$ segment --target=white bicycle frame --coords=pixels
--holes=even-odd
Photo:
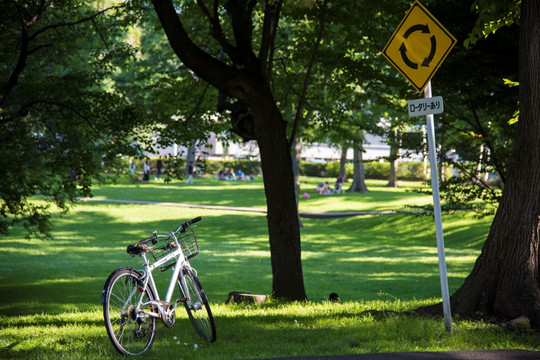
[[[191,267],[188,259],[183,252],[175,233],[180,229],[165,235],[156,235],[157,238],[166,238],[173,237],[177,249],[150,265],[148,261],[146,253],[140,254],[144,261],[145,270],[142,271],[143,279],[143,295],[149,285],[156,298],[155,300],[151,300],[143,303],[143,296],[141,296],[136,307],[137,311],[137,318],[141,314],[157,318],[166,316],[176,309],[180,301],[176,301],[174,305],[167,310],[163,309],[163,303],[160,298],[152,273],[154,270],[173,258],[178,257],[176,264],[173,267],[173,272],[164,301],[169,304],[172,298],[173,293],[177,280],[181,285],[180,287],[183,293],[184,299],[181,301],[187,301],[190,306],[191,298],[183,274],[179,275],[182,269],[188,269],[196,273],[195,269]],[[142,310],[141,307],[152,305],[157,307],[159,313]],[[134,289],[129,298],[131,298],[137,289]]]

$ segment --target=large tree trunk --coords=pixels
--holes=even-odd
[[[303,280],[301,257],[300,237],[296,199],[295,194],[292,161],[286,138],[286,124],[279,110],[276,106],[269,88],[263,84],[250,94],[247,99],[254,118],[257,139],[260,151],[264,185],[267,202],[267,213],[273,280],[273,297],[290,300],[307,300]]]
[[[524,316],[529,318],[533,326],[540,327],[540,280],[538,268],[539,258],[540,214],[540,3],[536,0],[522,0],[520,39],[520,115],[514,148],[502,199],[481,254],[477,260],[471,274],[466,278],[465,282],[451,298],[452,312],[469,318],[478,312],[488,315],[495,315],[508,319]]]

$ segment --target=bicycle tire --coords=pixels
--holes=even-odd
[[[131,268],[120,268],[113,272],[109,277],[104,287],[102,298],[105,325],[110,340],[118,352],[123,355],[139,355],[150,349],[154,341],[156,326],[156,319],[152,317],[148,317],[144,319],[135,320],[135,314],[133,310],[141,296],[143,296],[143,302],[156,299],[153,293],[148,287],[142,294],[142,277],[140,273]]]
[[[216,340],[216,328],[213,316],[209,304],[208,298],[197,277],[191,270],[184,269],[183,272],[187,288],[185,292],[179,280],[178,282],[181,294],[185,297],[184,305],[192,324],[199,335],[210,344]]]

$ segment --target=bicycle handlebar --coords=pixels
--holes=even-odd
[[[191,225],[197,222],[202,220],[202,217],[200,216],[197,217],[191,220],[187,221],[184,222],[179,228],[176,232],[181,228],[182,229],[181,232],[183,232]]]
[[[155,231],[153,236],[140,240],[137,244],[133,245],[128,245],[127,252],[132,255],[138,255],[142,252],[149,250],[146,244],[151,243],[154,245],[158,242],[158,237],[167,237],[171,235],[171,232],[167,235],[158,235]],[[176,234],[180,231],[182,233],[186,231],[191,225],[197,222],[202,220],[202,216],[200,216],[193,219],[189,220],[183,222],[182,225],[172,232],[172,234]]]
[[[148,243],[151,242],[154,244],[158,241],[156,241],[157,236],[155,235],[152,236],[144,239],[143,239],[138,242],[139,245],[143,245]]]

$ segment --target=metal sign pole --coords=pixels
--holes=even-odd
[[[446,330],[452,334],[452,328],[451,311],[447,275],[443,234],[439,186],[438,181],[437,160],[434,125],[434,118],[433,114],[426,115],[427,131],[431,176],[433,200],[434,215],[436,230],[437,247],[438,251],[440,279],[443,304],[443,311]],[[425,98],[432,98],[431,81],[429,81],[424,91]]]

